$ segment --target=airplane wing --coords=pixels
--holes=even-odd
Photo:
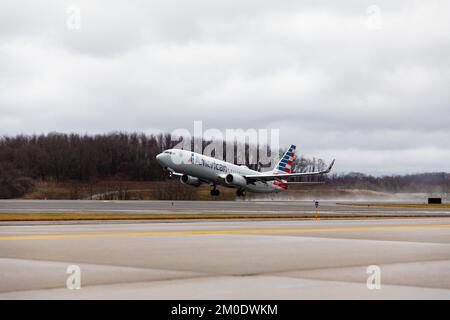
[[[295,177],[312,176],[326,174],[330,172],[334,164],[335,160],[334,158],[330,165],[326,170],[313,172],[296,173],[276,174],[271,173],[267,174],[253,175],[247,175],[243,176],[248,180],[253,181],[270,181],[274,180],[287,179]]]

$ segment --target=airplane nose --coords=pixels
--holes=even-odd
[[[156,159],[158,162],[159,163],[162,165],[163,165],[163,154],[161,153],[157,155],[156,158]]]

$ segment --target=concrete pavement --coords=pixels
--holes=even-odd
[[[385,299],[450,299],[450,219],[330,220],[296,221],[225,221],[169,223],[6,226],[0,226],[0,299],[42,298],[46,299],[115,298],[136,299],[310,299],[314,298]],[[82,290],[70,290],[66,288],[66,268],[73,264],[80,266]],[[366,272],[369,264],[381,267],[381,290],[369,290],[365,284],[369,276]]]

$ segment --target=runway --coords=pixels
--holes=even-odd
[[[68,201],[0,200],[0,213],[12,213],[21,212],[25,213],[42,212],[67,213],[73,212],[82,213],[130,213],[134,214],[145,213],[261,213],[307,213],[316,212],[313,201],[88,201],[77,200],[73,201]],[[322,214],[346,213],[363,214],[373,213],[394,214],[405,213],[405,208],[387,207],[361,207],[346,205],[337,205],[335,201],[327,200],[329,201],[320,201],[318,212]],[[450,215],[450,208],[407,208],[408,212],[420,214],[437,214]]]
[[[419,219],[252,221],[209,221],[129,224],[39,225],[0,226],[0,299],[255,299],[450,299],[450,218],[424,219]],[[81,267],[81,290],[66,289],[67,276],[66,271],[69,264]],[[381,290],[367,288],[367,267],[374,264],[380,268]]]

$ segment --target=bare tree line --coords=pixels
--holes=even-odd
[[[115,178],[135,180],[155,180],[161,178],[161,171],[155,161],[155,156],[164,149],[171,147],[170,135],[147,136],[143,134],[132,134],[118,133],[92,136],[86,135],[53,133],[46,135],[41,135],[6,137],[0,138],[0,163],[8,163],[28,177],[45,180],[52,179],[59,181],[70,180],[86,181],[92,179],[100,179]]]

